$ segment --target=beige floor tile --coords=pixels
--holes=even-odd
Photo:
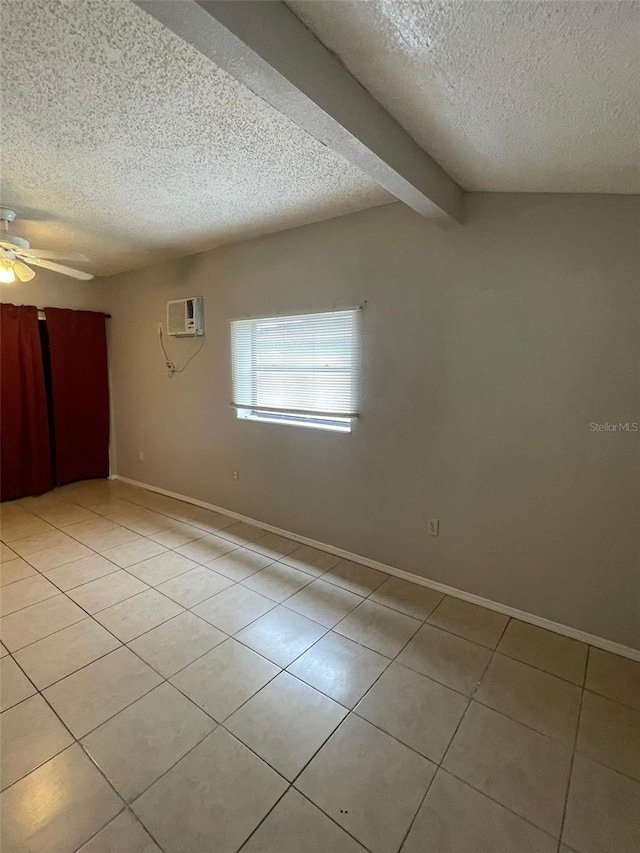
[[[165,553],[166,549],[158,543],[146,538],[142,538],[133,542],[124,544],[104,552],[104,557],[122,568],[127,568],[135,564],[159,555]]]
[[[206,531],[191,525],[174,520],[168,519],[164,529],[156,533],[149,534],[149,538],[157,543],[169,548],[177,548],[188,543],[206,536]]]
[[[112,606],[95,614],[95,618],[109,631],[123,642],[128,642],[183,612],[183,608],[174,601],[163,595],[154,589],[150,589],[137,595]]]
[[[164,553],[128,567],[127,571],[144,582],[152,586],[157,586],[163,583],[198,567],[196,562],[172,551],[165,551]]]
[[[37,687],[41,690],[119,647],[119,641],[91,618],[86,618],[14,653],[17,661]]]
[[[5,616],[59,594],[59,590],[45,578],[39,574],[15,582],[3,587],[0,593],[0,615]]]
[[[184,612],[142,635],[128,644],[131,649],[164,677],[168,678],[227,639],[226,635],[210,624],[189,612]]]
[[[3,542],[0,541],[0,565],[5,562],[17,559],[18,555],[7,545]]]
[[[126,498],[128,490],[133,488],[122,483],[102,479],[97,480],[77,482],[61,487],[58,491],[65,499],[70,500],[83,506],[94,506],[103,504],[107,502]]]
[[[242,849],[242,853],[365,853],[365,848],[348,835],[309,801],[292,787],[275,807]]]
[[[130,811],[124,811],[96,835],[80,848],[78,853],[161,853],[160,849],[150,837],[141,824]]]
[[[388,575],[358,563],[346,560],[342,560],[323,575],[323,580],[336,585],[358,595],[367,596],[383,584],[389,577]]]
[[[12,548],[16,553],[20,553],[13,544],[18,541],[23,541],[28,538],[47,534],[58,533],[54,527],[31,513],[20,512],[8,516],[3,512],[1,528],[2,540]]]
[[[237,523],[236,519],[222,513],[211,510],[201,507],[197,507],[192,505],[182,504],[182,510],[186,517],[195,525],[210,532],[227,528]]]
[[[640,710],[640,661],[635,661],[598,649],[590,647],[589,658],[585,687],[589,690]]]
[[[326,743],[297,780],[296,787],[335,821],[375,853],[396,853],[410,825],[435,772],[435,765],[378,729],[354,715],[350,715]]]
[[[297,548],[288,554],[280,557],[280,561],[286,564],[317,577],[318,577],[340,562],[341,558],[331,553],[308,546],[303,546]]]
[[[500,654],[495,653],[474,696],[476,700],[546,735],[572,746],[574,741],[580,708],[581,690],[578,686]]]
[[[182,503],[181,507],[172,509],[171,513],[175,518],[179,518],[205,530],[209,533],[213,533],[217,530],[221,530],[225,527],[229,527],[233,524],[237,524],[236,519],[222,513],[214,510],[190,504]]]
[[[35,688],[13,659],[8,656],[4,656],[0,661],[0,711],[4,711],[16,705],[36,692]]]
[[[313,577],[307,573],[298,570],[277,561],[257,573],[250,576],[243,581],[243,585],[277,602],[282,602],[312,582]]]
[[[571,761],[571,750],[560,744],[488,708],[472,702],[458,730],[442,764],[444,768],[550,834],[557,838],[560,830]]]
[[[141,507],[135,507],[135,509],[114,514],[110,516],[111,520],[143,536],[159,533],[167,528],[167,517]]]
[[[0,619],[0,635],[4,643],[10,651],[14,651],[53,633],[69,625],[86,618],[86,613],[76,604],[64,595],[58,594],[56,596]]]
[[[58,502],[36,513],[46,521],[56,527],[61,528],[77,523],[96,520],[99,516],[94,512],[78,505],[68,502]]]
[[[395,577],[390,577],[369,596],[370,600],[387,606],[418,619],[424,620],[444,598],[443,594],[418,584]]]
[[[363,598],[333,584],[326,583],[320,578],[305,587],[285,602],[287,607],[323,625],[328,628],[332,628],[359,605],[363,602]]]
[[[107,608],[117,603],[147,590],[149,587],[137,578],[125,571],[121,570],[69,590],[67,594],[85,610],[91,614]]]
[[[240,547],[224,555],[206,563],[207,567],[235,581],[241,581],[259,571],[272,563],[271,558],[245,548]]]
[[[24,558],[45,550],[67,545],[73,544],[74,540],[63,532],[50,526],[49,530],[40,534],[32,535],[22,538],[11,543],[12,550]]]
[[[178,576],[158,586],[158,590],[183,606],[189,608],[207,599],[233,585],[233,581],[204,566],[200,566],[192,570]]]
[[[138,796],[215,728],[216,723],[173,687],[165,682],[110,719],[82,740],[82,744],[105,775],[124,799],[130,801]]]
[[[76,737],[82,737],[157,685],[162,679],[127,648],[121,648],[70,675],[45,690],[43,695]]]
[[[0,643],[0,658],[2,658],[8,655],[8,651],[2,643]]]
[[[0,663],[0,711],[5,711],[32,695],[37,691],[15,661],[7,654],[3,654]]]
[[[281,774],[292,782],[347,714],[347,710],[326,696],[283,671],[226,720],[225,727]]]
[[[193,612],[229,635],[235,633],[274,607],[273,601],[240,585],[234,585],[219,593],[193,608]]]
[[[37,573],[33,567],[22,558],[16,557],[15,559],[3,562],[0,566],[0,587],[22,580],[26,578],[35,576]]]
[[[267,533],[250,542],[247,546],[248,548],[276,560],[296,550],[299,546],[298,542],[274,533]]]
[[[1,848],[9,853],[72,853],[106,824],[122,809],[123,803],[79,746],[73,745],[3,792],[0,800],[2,808],[2,825]]]
[[[640,781],[640,711],[585,690],[584,693],[576,749],[585,754],[590,758]]]
[[[105,576],[117,571],[117,566],[101,555],[94,554],[46,572],[46,577],[60,589],[65,591]]]
[[[637,853],[640,836],[640,783],[592,761],[576,753],[573,765],[562,840],[568,845],[581,853]]]
[[[0,753],[1,761],[0,776],[2,789],[6,788],[54,756],[73,743],[73,738],[39,694],[36,695],[2,713],[0,720]]]
[[[193,853],[235,853],[286,790],[286,781],[225,730],[220,727],[195,748],[139,798],[133,805],[133,809],[162,847],[166,850]]]
[[[183,545],[176,549],[178,553],[200,564],[204,564],[236,549],[237,546],[234,543],[214,534],[206,534],[205,536]]]
[[[30,512],[39,516],[42,512],[57,506],[66,505],[68,502],[59,489],[55,489],[37,496],[29,496],[7,503],[6,507]]]
[[[484,853],[556,853],[557,841],[538,829],[443,770],[439,770],[429,790],[412,828],[402,849],[402,853]]]
[[[426,620],[431,624],[479,644],[492,648],[496,647],[510,618],[503,615],[463,600],[447,596]]]
[[[22,516],[30,514],[26,508],[28,499],[25,498],[3,502],[0,506],[0,517],[3,521],[16,516]]]
[[[280,672],[279,668],[233,639],[228,639],[172,677],[171,682],[194,702],[208,713],[218,722],[222,722]]]
[[[417,633],[398,657],[398,662],[434,679],[451,688],[470,696],[475,690],[491,657],[491,652],[483,647],[426,624]]]
[[[36,536],[28,536],[24,539],[19,539],[11,543],[11,546],[16,553],[25,560],[34,556],[34,554],[41,554],[44,552],[69,545],[77,545],[78,543],[60,530],[55,530],[53,527],[49,533],[40,533]]]
[[[65,528],[65,532],[81,543],[92,549],[101,553],[127,543],[137,541],[141,536],[128,529],[104,519],[97,521],[90,521],[72,525]]]
[[[51,548],[31,554],[26,558],[38,571],[46,572],[79,559],[91,556],[92,552],[88,547],[78,542],[71,540],[66,544]]]
[[[114,498],[114,499],[92,506],[92,512],[108,519],[124,514],[142,510],[142,508],[128,500]]]
[[[512,618],[498,646],[498,651],[508,656],[575,683],[582,686],[584,679],[588,647],[583,643],[524,622]]]
[[[336,632],[364,645],[381,654],[391,658],[396,656],[419,628],[421,623],[417,620],[386,607],[369,601],[365,601],[334,628]]]
[[[264,530],[244,522],[236,522],[218,531],[218,535],[238,545],[245,545],[264,535]]]
[[[356,708],[356,713],[436,763],[440,763],[469,702],[467,698],[432,680],[393,662],[373,686]]]
[[[304,652],[325,633],[327,629],[301,615],[278,605],[273,609],[250,624],[235,635],[238,640],[271,661],[282,667],[286,667]]]
[[[330,631],[288,667],[288,671],[348,708],[353,708],[389,664],[390,660],[369,649],[342,636]]]

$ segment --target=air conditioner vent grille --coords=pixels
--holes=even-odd
[[[194,297],[185,299],[167,301],[167,334],[174,336],[199,336],[204,334],[203,319],[203,297]]]

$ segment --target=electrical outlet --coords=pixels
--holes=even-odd
[[[430,535],[435,536],[439,536],[439,520],[434,518],[428,520],[428,531]]]
[[[240,477],[240,473],[239,469],[234,469],[232,474],[234,482],[235,481],[239,481]]]
[[[139,459],[140,461],[144,461],[144,452],[145,451],[141,450],[139,452]]]

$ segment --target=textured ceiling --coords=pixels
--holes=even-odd
[[[355,168],[316,141],[127,0],[2,0],[0,36],[2,94],[0,202],[24,215],[13,230],[37,247],[83,251],[91,260],[84,268],[104,275],[182,255],[238,239],[323,219],[393,201],[392,197]]]
[[[468,0],[372,0],[365,2],[314,0],[296,0],[287,4],[412,136],[467,190],[515,192],[563,192],[640,193],[639,121],[640,3],[626,0],[548,2]]]

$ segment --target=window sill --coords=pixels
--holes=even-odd
[[[237,409],[237,419],[247,421],[292,426],[341,433],[352,433],[352,418],[328,418],[320,416],[302,416],[294,414],[263,412],[255,410]]]

